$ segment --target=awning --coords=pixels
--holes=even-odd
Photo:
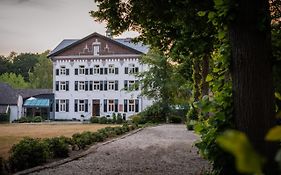
[[[32,97],[26,100],[25,101],[23,106],[26,107],[37,107],[41,108],[40,107],[42,108],[47,107],[45,108],[49,107],[50,104],[49,99],[42,99]]]

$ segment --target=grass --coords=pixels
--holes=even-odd
[[[58,136],[65,136],[69,137],[73,135],[75,133],[79,133],[85,131],[91,131],[93,132],[98,130],[99,129],[109,126],[113,126],[114,125],[96,124],[47,124],[43,123],[45,124],[0,124],[0,153],[1,157],[7,159],[9,155],[9,151],[13,144],[17,143],[18,142],[23,138],[29,136],[27,137],[40,138],[48,138]]]

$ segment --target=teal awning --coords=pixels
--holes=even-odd
[[[49,107],[50,104],[49,99],[44,99],[34,98],[32,97],[26,100],[25,101],[23,106],[26,107]]]

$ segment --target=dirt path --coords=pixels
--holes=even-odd
[[[102,174],[115,175],[119,174],[126,175],[133,175],[150,174],[157,175],[168,174],[175,175],[186,174],[184,175],[198,174],[208,166],[207,162],[199,157],[196,153],[196,149],[192,145],[198,138],[191,132],[186,130],[185,125],[161,125],[161,126],[145,128],[145,129],[137,133],[110,143],[99,148],[93,153],[81,158],[56,167],[43,170],[39,172],[33,173],[34,174],[62,175],[65,174],[69,175],[73,174],[86,175],[91,174],[98,175]]]

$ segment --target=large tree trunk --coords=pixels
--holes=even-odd
[[[194,85],[193,90],[194,101],[198,101],[201,95],[201,89],[200,85],[202,78],[200,72],[200,59],[196,58],[193,58],[193,79]]]
[[[234,111],[235,123],[238,130],[245,132],[255,147],[262,155],[266,155],[268,163],[266,169],[267,174],[277,174],[273,158],[276,148],[272,143],[266,143],[264,139],[267,132],[275,124],[274,111],[274,100],[273,91],[272,68],[271,39],[270,26],[268,4],[267,0],[239,0],[236,19],[230,26],[230,42],[232,50],[232,67],[231,72],[233,80],[233,89]]]
[[[209,72],[209,62],[210,56],[211,55],[208,54],[204,55],[204,56],[201,63],[201,78],[202,76],[201,90],[202,98],[204,95],[208,95],[209,93],[209,84],[206,80],[207,76]]]

